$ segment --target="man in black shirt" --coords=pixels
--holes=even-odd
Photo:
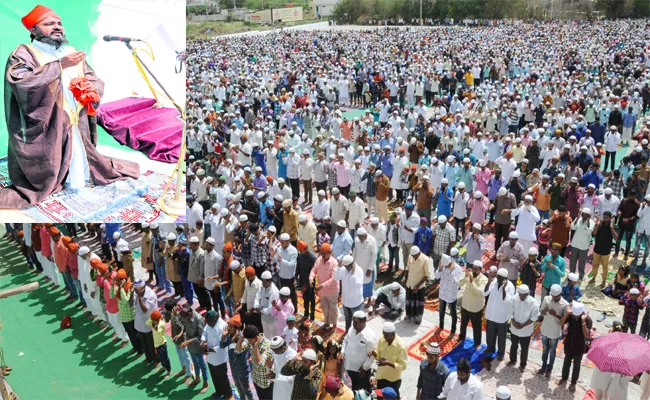
[[[241,214],[247,215],[250,223],[259,223],[260,205],[258,201],[254,198],[254,194],[252,190],[246,190],[245,197],[241,204],[242,207]]]
[[[635,190],[628,189],[627,197],[621,201],[617,212],[618,216],[618,221],[619,235],[616,241],[615,252],[615,257],[618,257],[621,242],[624,236],[625,236],[626,245],[624,255],[626,259],[629,256],[632,238],[635,232],[637,217],[637,212],[640,206],[640,204],[636,197],[637,194]]]
[[[306,242],[302,240],[297,242],[298,256],[296,266],[296,280],[302,294],[304,309],[302,321],[308,319],[313,321],[315,317],[315,295],[313,282],[309,282],[309,277],[316,260],[316,256],[310,251]]]
[[[599,268],[602,264],[602,278],[601,287],[605,286],[607,279],[608,269],[608,265],[611,253],[612,241],[618,239],[618,235],[614,227],[614,224],[611,218],[612,216],[610,211],[604,211],[601,222],[600,217],[597,213],[595,220],[595,229],[594,227],[595,236],[592,269],[592,278],[590,283],[595,283]]]

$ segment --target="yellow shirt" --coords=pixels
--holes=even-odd
[[[429,266],[429,257],[421,253],[420,254],[416,261],[413,256],[409,256],[406,271],[408,271],[408,278],[406,284],[407,288],[412,289],[426,276],[428,281],[430,277]]]
[[[376,378],[378,379],[384,379],[393,382],[401,379],[401,373],[407,366],[406,361],[408,358],[407,349],[401,337],[396,336],[390,346],[383,336],[379,340],[377,346],[377,359],[383,358],[387,361],[391,362],[395,364],[395,368],[388,366],[378,366]]]
[[[152,320],[150,318],[146,321],[146,325],[152,327],[152,331],[154,342],[154,347],[156,348],[166,343],[165,332],[165,325],[164,321],[159,321],[156,329],[153,326]]]
[[[459,286],[465,290],[462,296],[462,308],[473,313],[481,311],[483,309],[485,302],[485,298],[482,293],[483,290],[488,279],[484,274],[480,273],[477,277],[474,278],[472,283],[470,283],[469,279],[464,276],[459,282]]]
[[[228,291],[228,295],[232,295],[234,300],[235,301],[240,302],[243,296],[245,288],[245,280],[246,280],[244,268],[241,268],[239,274],[238,274],[233,271],[232,276],[232,282],[230,286],[230,290]]]

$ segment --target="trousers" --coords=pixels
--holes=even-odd
[[[505,353],[506,343],[506,323],[498,323],[488,320],[487,323],[487,333],[486,331],[487,347],[484,353],[489,353],[494,352],[497,348],[497,339],[498,341],[498,356],[503,357]]]

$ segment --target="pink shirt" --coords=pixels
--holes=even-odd
[[[97,278],[97,284],[99,287],[103,287],[104,298],[106,302],[106,310],[108,313],[115,314],[119,312],[117,300],[117,296],[113,298],[110,297],[110,289],[112,285],[113,280],[116,276],[116,272],[114,270],[111,275],[108,279],[104,279],[102,275]]]
[[[473,197],[469,201],[468,205],[471,210],[470,213],[470,221],[472,224],[477,223],[482,225],[486,219],[485,216],[490,204],[488,198],[484,195],[481,199],[477,199]]]
[[[67,264],[70,268],[72,277],[76,279],[78,278],[78,257],[74,254],[68,252],[68,255]]]
[[[41,227],[40,230],[39,234],[41,239],[41,252],[44,257],[51,257],[52,255],[51,244],[51,237],[48,231],[45,227]]]
[[[313,281],[314,277],[317,277],[317,285],[322,285],[321,289],[318,293],[319,296],[328,297],[339,294],[339,281],[334,279],[334,273],[338,263],[334,257],[330,256],[329,261],[324,261],[322,256],[317,258],[309,276],[309,281]]]
[[[271,315],[276,317],[276,324],[277,328],[276,332],[280,333],[284,330],[286,326],[286,322],[289,315],[293,315],[295,310],[292,303],[289,298],[284,304],[279,298],[276,304],[279,304],[281,310],[277,310],[274,306],[271,306]]]
[[[337,171],[337,185],[340,187],[345,187],[351,184],[351,179],[349,173],[351,167],[349,163],[345,162],[342,164],[339,162],[335,162],[329,166]]]
[[[486,167],[484,171],[479,168],[475,173],[476,186],[476,190],[480,191],[486,197],[488,193],[488,183],[492,172]]]

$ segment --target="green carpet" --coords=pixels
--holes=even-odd
[[[33,292],[0,299],[0,321],[2,325],[0,345],[4,351],[5,363],[14,368],[7,380],[22,399],[35,399],[47,397],[53,399],[122,399],[155,398],[188,399],[199,393],[197,387],[188,389],[178,378],[162,379],[165,373],[155,372],[141,358],[135,361],[133,355],[127,355],[130,345],[121,350],[110,340],[110,333],[101,332],[97,324],[88,321],[79,308],[69,305],[60,291],[54,291],[46,285]],[[24,259],[15,246],[1,238],[0,243],[0,290],[15,287],[35,281],[40,277],[28,272]],[[181,370],[178,359],[172,346],[170,356],[173,372]],[[65,315],[73,317],[71,329],[62,330],[59,325]],[[45,279],[40,279],[41,286],[45,284]]]

